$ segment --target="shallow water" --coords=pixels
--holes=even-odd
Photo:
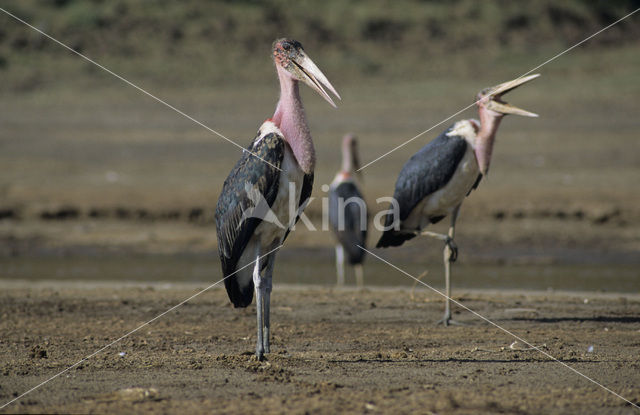
[[[222,278],[218,258],[212,255],[176,255],[102,256],[47,256],[4,258],[0,259],[0,285],[2,280],[59,280],[133,282],[183,282],[213,283]],[[502,289],[596,291],[631,293],[640,293],[640,267],[633,264],[618,265],[590,264],[470,264],[462,262],[453,265],[452,282],[454,289],[469,288]],[[279,256],[274,275],[274,283],[326,285],[335,285],[335,271],[332,256],[327,252],[316,253],[288,251]],[[369,257],[365,265],[365,284],[373,286],[397,287],[409,287],[416,284],[415,280],[375,258]],[[430,263],[427,275],[420,280],[441,290],[445,284],[442,263]],[[418,278],[425,270],[425,266],[393,258],[392,263]],[[354,284],[353,272],[347,268],[347,284]]]

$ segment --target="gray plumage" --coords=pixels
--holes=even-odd
[[[343,247],[347,254],[349,264],[353,265],[363,263],[365,251],[357,246],[365,247],[365,243],[367,234],[367,219],[366,207],[362,195],[353,181],[344,181],[331,187],[329,193],[329,223],[332,230]],[[352,202],[346,203],[350,198],[361,201],[360,203]],[[340,223],[340,216],[341,214],[343,223]]]
[[[423,147],[406,162],[401,171],[396,182],[394,196],[399,205],[400,222],[406,220],[414,209],[418,206],[423,199],[447,185],[453,176],[469,145],[465,138],[457,135],[446,135],[452,130],[453,125],[436,138]],[[412,232],[406,232],[391,229],[384,232],[376,247],[400,246],[405,241],[413,238],[417,235]],[[435,215],[428,218],[431,223],[437,223],[446,216],[440,215]],[[392,214],[388,214],[385,219],[385,227],[389,227],[393,222],[394,218]],[[482,175],[479,174],[475,184],[467,190],[467,195],[478,186]],[[412,231],[420,231],[420,229],[413,229]]]
[[[270,133],[260,138],[259,134],[247,148],[261,159],[245,151],[226,179],[216,207],[216,227],[218,239],[218,250],[221,261],[225,285],[229,298],[235,307],[246,307],[252,303],[254,286],[251,278],[240,278],[235,274],[239,259],[262,219],[254,217],[243,217],[243,213],[254,207],[254,203],[246,192],[247,184],[258,190],[268,205],[272,206],[278,194],[280,171],[274,167],[280,168],[284,157],[285,149],[288,145],[280,134]],[[313,174],[305,176],[299,206],[312,194]],[[267,265],[267,261],[263,261],[262,268]],[[251,273],[250,267],[246,272]]]

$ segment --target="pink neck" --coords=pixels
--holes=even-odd
[[[475,148],[475,152],[479,167],[482,174],[486,174],[489,168],[496,132],[503,116],[504,115],[487,109],[483,106],[480,106],[479,110],[480,124],[480,130],[476,137]]]
[[[284,70],[276,65],[280,83],[280,98],[278,102],[276,110],[272,118],[274,123],[278,126],[292,150],[297,162],[302,170],[308,174],[313,172],[315,165],[315,151],[299,93],[298,81],[294,79]]]

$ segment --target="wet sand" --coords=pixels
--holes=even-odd
[[[542,414],[565,413],[622,414],[639,412],[626,402],[537,351],[531,350],[508,334],[456,306],[455,318],[467,325],[459,327],[434,326],[443,311],[440,296],[423,289],[337,289],[309,286],[275,285],[273,299],[273,347],[265,362],[257,362],[253,356],[255,337],[255,308],[232,309],[222,288],[212,288],[4,408],[4,413],[254,413],[262,410],[266,413],[493,413]],[[205,285],[45,282],[3,281],[0,296],[0,399],[3,404],[110,343],[201,290]],[[640,295],[526,291],[487,291],[458,289],[454,297],[468,307],[633,402],[640,403]]]

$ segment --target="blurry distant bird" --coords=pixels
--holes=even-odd
[[[280,97],[274,115],[263,123],[254,139],[226,179],[216,207],[216,222],[218,245],[225,285],[229,298],[235,307],[246,307],[252,303],[254,288],[256,293],[257,323],[257,338],[256,355],[260,359],[270,351],[269,335],[270,323],[270,297],[276,249],[283,243],[293,225],[306,205],[312,191],[315,162],[315,153],[299,92],[299,81],[304,82],[316,91],[335,108],[334,102],[324,88],[341,98],[324,75],[306,54],[298,41],[287,39],[280,39],[274,42],[272,53],[280,83]],[[289,216],[289,199],[295,200],[294,218]],[[283,225],[272,215],[281,220],[287,218]]]
[[[348,134],[343,137],[342,150],[342,167],[335,177],[329,188],[329,223],[338,241],[336,249],[337,284],[340,286],[344,285],[344,261],[346,252],[349,264],[354,266],[356,281],[359,287],[363,286],[363,263],[365,251],[358,246],[365,247],[367,231],[367,207],[357,182],[355,175],[359,167],[356,136]]]
[[[399,205],[399,219],[390,213],[386,216],[385,229],[389,229],[395,221],[399,221],[399,227],[386,230],[378,242],[377,247],[399,246],[418,235],[430,236],[445,242],[444,255],[446,295],[445,313],[443,319],[438,322],[446,325],[456,323],[451,319],[450,298],[450,264],[457,259],[457,248],[454,240],[455,224],[462,201],[473,189],[477,188],[482,177],[486,175],[489,167],[496,131],[504,115],[510,114],[533,117],[538,115],[510,105],[503,101],[502,96],[519,86],[539,76],[535,74],[485,89],[476,96],[480,121],[473,119],[458,121],[435,139],[426,145],[410,158],[403,167],[396,182],[394,197]],[[451,214],[451,224],[447,235],[423,230],[430,224],[436,223]]]

